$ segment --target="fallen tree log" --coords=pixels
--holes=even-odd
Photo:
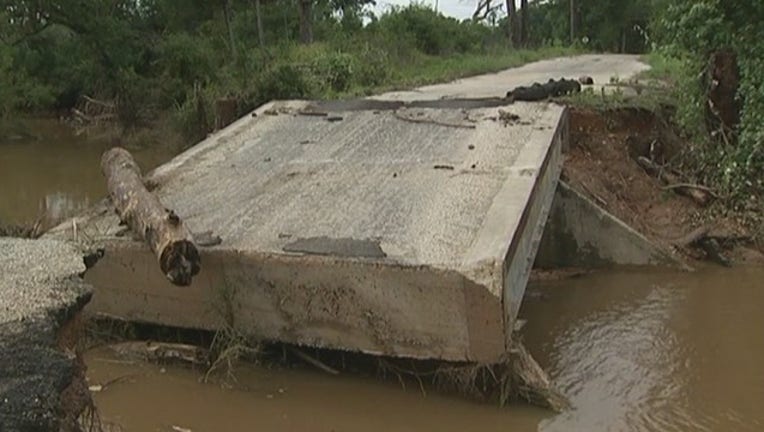
[[[102,157],[101,168],[106,179],[110,198],[121,221],[129,227],[135,235],[147,243],[158,258],[161,271],[174,285],[185,286],[190,285],[192,278],[200,271],[200,257],[191,233],[183,224],[179,217],[171,210],[166,209],[155,195],[148,191],[144,185],[139,167],[129,152],[123,148],[115,147],[105,152]]]
[[[516,341],[512,349],[510,358],[512,387],[512,397],[522,399],[532,404],[547,408],[559,413],[571,408],[569,400],[553,386],[548,376],[520,341]]]
[[[692,231],[686,235],[678,239],[673,242],[676,246],[684,248],[691,247],[697,248],[703,251],[707,259],[718,264],[729,268],[732,264],[731,260],[724,254],[722,246],[719,241],[722,239],[709,235],[713,228],[709,225],[704,225]]]

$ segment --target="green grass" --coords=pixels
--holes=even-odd
[[[628,94],[620,88],[616,88],[604,94],[600,90],[586,89],[579,93],[559,98],[560,102],[564,103],[568,105],[575,106],[598,109],[637,108],[642,108],[657,112],[663,105],[673,105],[673,99],[670,93],[659,89],[647,89],[636,95],[632,94]]]
[[[660,80],[672,85],[676,84],[676,78],[685,75],[685,64],[682,59],[670,56],[660,52],[652,52],[642,56],[641,60],[650,66],[651,68],[638,74],[638,78]]]
[[[509,50],[495,53],[475,54],[467,54],[455,56],[439,57],[426,56],[420,64],[404,66],[401,70],[401,79],[404,84],[418,85],[449,81],[464,77],[486,73],[490,73],[544,59],[572,55],[578,53],[574,49],[551,47],[534,50]]]

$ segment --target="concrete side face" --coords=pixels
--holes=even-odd
[[[78,387],[87,393],[75,354],[61,336],[62,330],[90,299],[91,289],[83,283],[78,274],[85,270],[82,255],[69,245],[59,242],[0,238],[0,360],[0,431],[57,430],[72,426],[85,401],[67,400],[65,395],[76,396]]]
[[[578,192],[564,182],[560,182],[555,197],[548,223],[545,230],[535,265],[540,268],[579,267],[592,268],[619,265],[682,265],[678,260],[652,243],[643,236]]]
[[[203,270],[190,287],[177,287],[168,283],[156,266],[155,257],[138,243],[126,241],[109,244],[107,254],[87,275],[87,281],[99,288],[91,306],[94,311],[128,320],[211,330],[230,326],[253,338],[384,355],[489,362],[497,361],[505,350],[500,299],[456,272],[422,267],[409,267],[327,257],[308,257],[219,251],[207,251],[202,255]]]
[[[540,244],[562,168],[563,162],[563,150],[567,147],[568,127],[568,116],[566,111],[556,128],[551,148],[545,153],[538,152],[534,157],[538,159],[530,162],[537,163],[541,167],[537,172],[533,188],[518,224],[519,228],[516,232],[508,251],[504,269],[504,283],[503,287],[504,309],[506,319],[508,344],[517,315],[519,311],[533,264]],[[541,135],[536,138],[541,140]]]

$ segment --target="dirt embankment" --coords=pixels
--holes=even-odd
[[[709,250],[689,243],[701,232],[708,231],[701,235],[717,244],[719,251],[736,264],[764,263],[764,257],[755,245],[747,230],[731,216],[717,216],[714,193],[702,187],[695,189],[695,185],[685,190],[686,195],[670,181],[661,181],[655,173],[648,173],[637,160],[651,161],[662,170],[668,171],[672,161],[681,156],[684,143],[668,119],[669,112],[655,112],[642,108],[594,109],[573,106],[570,111],[571,148],[566,157],[562,178],[575,188],[588,196],[599,205],[631,226],[655,243],[692,259],[701,260],[709,259]],[[696,192],[703,194],[707,202],[688,196]],[[679,172],[673,182],[688,182]]]

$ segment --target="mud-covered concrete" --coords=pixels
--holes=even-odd
[[[495,363],[504,358],[535,253],[560,172],[567,133],[566,108],[560,105],[519,103],[498,106],[495,99],[414,102],[347,101],[343,102],[279,101],[267,104],[149,173],[147,180],[164,205],[176,212],[194,233],[212,230],[223,242],[201,250],[201,271],[189,287],[175,288],[162,279],[156,261],[144,244],[116,235],[122,228],[106,202],[46,233],[50,239],[94,239],[108,254],[86,277],[97,291],[92,311],[132,321],[214,330],[228,325],[253,338],[390,356]]]
[[[546,269],[570,267],[589,268],[609,267],[618,265],[627,266],[665,266],[683,268],[683,263],[668,251],[651,242],[625,223],[606,211],[564,182],[560,182],[555,195],[551,211],[536,258],[535,267]]]
[[[0,238],[0,431],[49,431],[72,430],[79,412],[84,407],[81,401],[72,400],[84,395],[76,390],[83,388],[81,364],[73,348],[76,337],[72,323],[91,296],[91,290],[79,276],[86,270],[82,254],[74,247],[66,243],[48,240],[31,240]]]

